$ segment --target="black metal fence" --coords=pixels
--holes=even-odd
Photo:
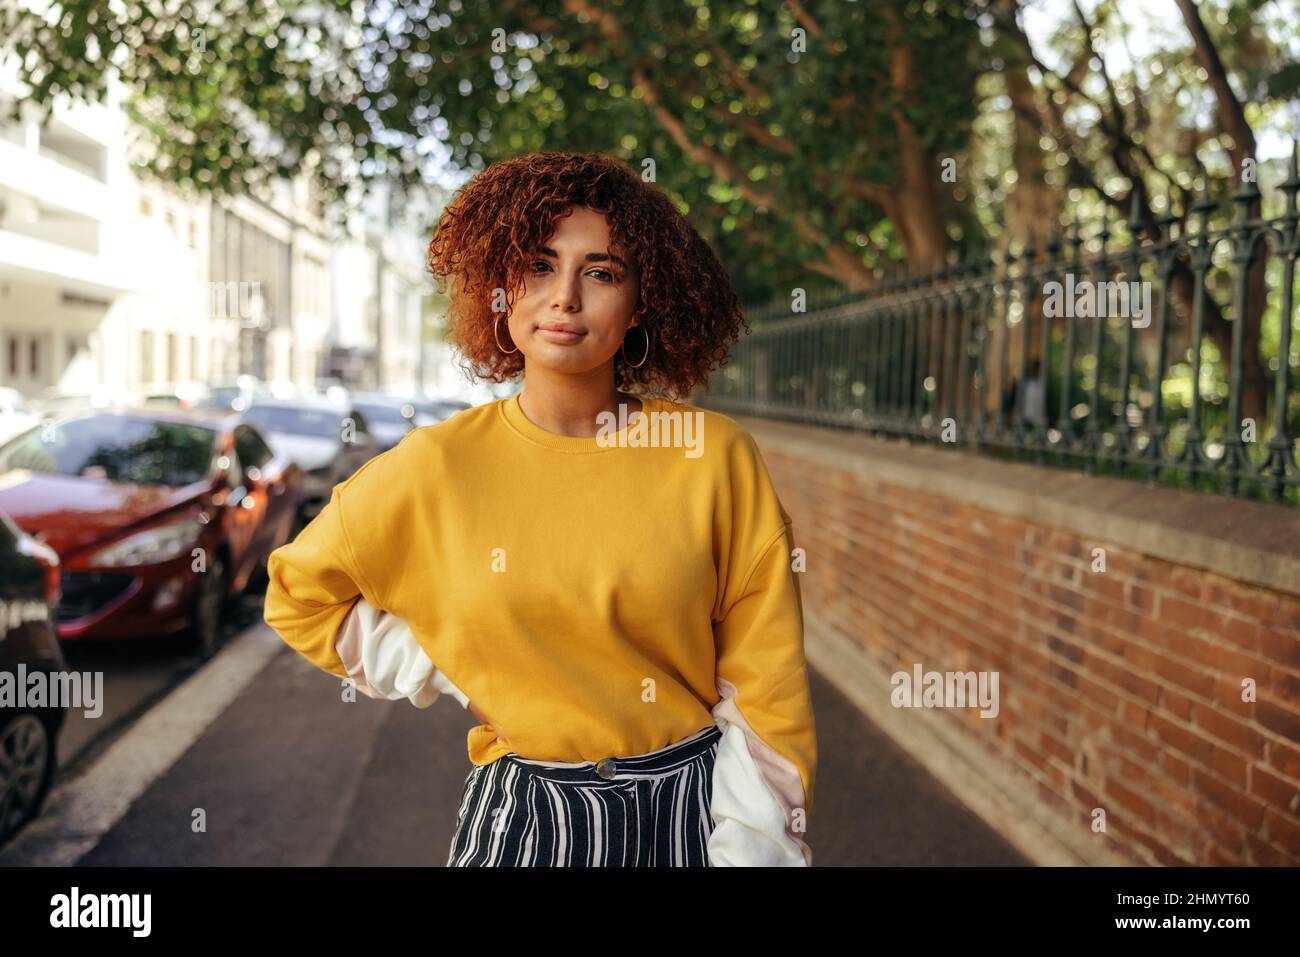
[[[1300,400],[1292,381],[1299,359],[1293,290],[1300,243],[1299,178],[1294,150],[1286,180],[1279,185],[1286,209],[1275,218],[1262,217],[1259,190],[1249,181],[1230,197],[1231,222],[1212,225],[1224,205],[1203,195],[1177,215],[1141,216],[1136,196],[1123,243],[1114,243],[1107,223],[1086,241],[1077,225],[1035,250],[1033,243],[999,260],[986,256],[929,275],[890,280],[865,292],[838,291],[806,303],[798,313],[789,301],[747,312],[753,331],[738,344],[728,365],[715,375],[703,404],[730,411],[907,437],[1034,461],[1236,495],[1300,504],[1295,438],[1300,432]]]

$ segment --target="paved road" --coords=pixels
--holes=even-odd
[[[170,765],[153,778],[76,861],[82,865],[444,865],[468,765],[464,736],[476,720],[447,695],[425,711],[404,702],[340,701],[338,682],[308,664],[263,626],[253,626],[239,640],[259,644],[261,656],[231,698]],[[813,677],[820,740],[819,803],[808,834],[817,866],[890,865],[1013,865],[1028,863],[862,716],[824,680]],[[206,831],[193,830],[196,809],[206,816]]]

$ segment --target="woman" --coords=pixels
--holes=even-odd
[[[597,154],[545,152],[495,164],[462,189],[445,212],[429,246],[429,268],[450,298],[450,334],[477,376],[500,382],[525,374],[522,392],[414,431],[335,488],[330,502],[301,534],[270,557],[265,620],[306,659],[376,697],[405,698],[424,708],[445,690],[481,720],[468,734],[469,771],[448,865],[809,865],[812,855],[802,838],[813,795],[817,744],[804,658],[800,595],[791,560],[791,526],[752,437],[728,417],[678,402],[722,363],[744,320],[733,288],[715,254],[665,195],[616,161]]]

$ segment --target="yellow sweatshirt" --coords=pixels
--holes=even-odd
[[[469,760],[483,766],[508,753],[545,761],[591,761],[658,750],[715,723],[711,713],[725,687],[771,765],[797,770],[807,814],[813,806],[817,742],[803,647],[802,611],[791,526],[752,436],[726,415],[643,395],[644,415],[618,421],[597,437],[570,437],[548,432],[527,418],[515,396],[462,411],[442,423],[416,429],[334,488],[330,502],[297,538],[271,554],[264,619],[285,641],[315,665],[342,678],[349,675],[335,645],[340,627],[359,598],[405,621],[429,658],[505,734],[508,744],[487,724],[468,733]]]

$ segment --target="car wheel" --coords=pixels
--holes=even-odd
[[[0,728],[0,846],[29,821],[37,816],[48,792],[56,762],[54,739],[46,725],[37,715],[26,711],[14,714]]]
[[[199,587],[195,596],[189,640],[190,650],[204,660],[212,657],[220,646],[222,614],[226,603],[226,572],[224,562],[216,557],[206,572],[201,574]]]

